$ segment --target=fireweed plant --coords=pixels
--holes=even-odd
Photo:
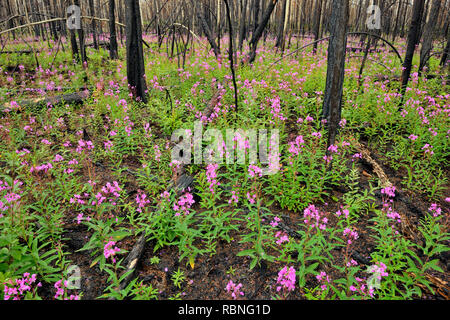
[[[188,275],[230,248],[225,268],[233,277],[219,280],[220,298],[243,299],[254,296],[248,279],[268,269],[260,295],[277,299],[415,299],[437,294],[436,282],[446,271],[439,260],[449,249],[448,219],[450,198],[448,193],[449,119],[449,98],[443,78],[427,80],[413,73],[401,110],[398,82],[377,80],[377,75],[386,73],[385,66],[394,74],[401,74],[401,67],[391,51],[369,53],[374,63],[366,66],[360,88],[358,84],[359,60],[350,58],[346,64],[342,116],[336,142],[327,149],[327,127],[321,117],[326,71],[326,44],[320,44],[316,55],[309,49],[285,57],[268,71],[267,67],[279,58],[273,49],[275,38],[260,46],[254,65],[236,66],[239,97],[239,113],[235,112],[234,93],[227,59],[217,59],[197,43],[187,52],[185,68],[167,56],[165,42],[159,49],[155,35],[144,35],[151,48],[145,48],[146,74],[149,96],[148,104],[137,103],[129,96],[124,59],[110,60],[107,51],[88,48],[89,62],[84,66],[74,63],[68,50],[56,53],[56,43],[52,40],[37,53],[39,66],[32,55],[0,54],[0,257],[0,299],[80,299],[87,294],[81,289],[67,288],[69,266],[77,263],[82,254],[90,263],[82,273],[99,273],[106,278],[101,298],[131,299],[190,298],[183,290],[197,288]],[[279,148],[269,151],[269,159],[280,161],[280,168],[272,175],[261,174],[270,164],[229,161],[184,165],[185,172],[193,178],[193,183],[181,191],[171,187],[180,164],[172,161],[170,135],[178,128],[193,131],[196,120],[225,134],[227,128],[279,130]],[[124,289],[120,285],[126,277],[124,261],[132,243],[141,234],[145,235],[147,251],[156,258],[151,266],[158,269],[167,249],[176,248],[177,271],[165,271],[167,288],[136,276]],[[81,104],[23,105],[23,100],[72,92],[86,86],[92,95]],[[382,185],[352,140],[361,142],[386,171],[395,186]],[[236,160],[236,150],[249,155],[248,137],[236,135],[230,150],[224,145],[219,152],[223,159]],[[405,194],[418,203],[415,212],[405,209]],[[437,56],[430,58],[430,72],[439,73]],[[26,44],[13,42],[5,50],[27,49]],[[362,247],[371,247],[363,260],[355,258]],[[74,246],[73,233],[81,235],[81,245]],[[204,112],[214,95],[215,103],[211,112]],[[210,155],[204,140],[204,160]],[[311,41],[306,38],[298,40],[300,46]],[[119,57],[125,56],[125,48],[120,46]]]

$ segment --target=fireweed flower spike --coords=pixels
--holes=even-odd
[[[112,258],[112,262],[115,263],[116,261],[114,257],[120,250],[118,247],[114,247],[116,243],[117,242],[111,241],[110,241],[105,245],[104,250],[104,257],[107,259],[111,257]]]
[[[235,300],[240,296],[244,296],[244,292],[241,291],[242,286],[244,285],[240,284],[242,283],[236,284],[232,282],[234,281],[230,280],[225,288],[228,293],[231,293],[232,298]]]
[[[293,267],[289,267],[285,266],[278,274],[277,283],[280,286],[277,286],[277,292],[281,291],[282,289],[286,291],[287,292],[293,291],[295,289],[296,275],[295,270]]]

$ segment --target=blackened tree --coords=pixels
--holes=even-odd
[[[341,119],[341,114],[344,76],[345,72],[345,61],[348,23],[349,17],[349,0],[333,0],[332,5],[332,12],[330,22],[331,32],[328,49],[328,66],[322,114],[322,119],[327,120],[328,132],[328,147],[334,144],[336,138],[338,126]]]
[[[145,68],[142,41],[142,27],[140,9],[139,0],[125,0],[126,22],[126,30],[127,74],[128,83],[131,91],[134,97],[144,102],[147,102],[147,88],[145,78]]]

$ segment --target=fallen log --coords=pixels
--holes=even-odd
[[[18,51],[4,51],[0,52],[0,54],[16,54],[23,55],[31,54],[35,53],[31,50],[20,50]],[[38,52],[40,51],[36,51],[34,52]]]
[[[98,43],[98,47],[102,47],[108,49],[109,49],[110,45],[111,44],[107,41],[101,41],[99,42]],[[94,47],[94,43],[89,43],[85,45],[88,47]]]
[[[137,264],[145,246],[146,241],[145,237],[145,233],[142,233],[139,237],[135,245],[126,258],[125,258],[124,262],[126,265],[126,269],[124,274],[129,273],[122,281],[119,287],[120,291],[126,288],[132,279],[133,279],[136,267]],[[115,300],[112,296],[109,300]]]
[[[450,79],[450,75],[438,74],[426,74],[426,79],[431,80],[429,79],[441,78],[441,79],[449,81]]]
[[[382,188],[392,187],[393,185],[386,174],[382,168],[373,158],[370,151],[353,137],[352,136],[348,138],[351,143],[361,155],[363,159],[371,165],[380,182]],[[417,229],[401,211],[397,211],[401,217],[401,225],[403,234],[407,237],[417,242],[417,236],[419,233]],[[397,195],[401,194],[400,190],[396,190]]]
[[[384,74],[378,74],[374,76],[375,79],[379,81],[384,81],[388,80],[392,82],[396,82],[401,81],[401,76],[399,75],[391,75],[391,76]],[[450,79],[450,75],[438,74],[426,74],[425,77],[426,79],[431,80],[429,79],[442,78],[440,79],[445,80],[449,81]]]
[[[348,47],[346,48],[347,52],[363,52],[365,49],[364,48],[356,47]],[[369,49],[368,52],[371,53],[378,53],[382,51],[378,49],[377,49]]]
[[[35,99],[27,100],[16,102],[18,104],[13,106],[12,102],[3,104],[3,109],[0,109],[0,113],[1,112],[13,110],[22,111],[22,109],[27,108],[42,106],[53,105],[53,106],[58,105],[62,103],[71,104],[77,104],[81,103],[85,100],[90,97],[90,92],[87,90],[79,92],[73,93],[60,95],[52,97],[45,98],[45,97]]]

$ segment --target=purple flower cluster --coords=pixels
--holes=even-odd
[[[14,282],[10,280],[4,286],[4,300],[21,300],[26,293],[27,292],[32,292],[33,285],[36,281],[36,274],[24,273],[23,278],[14,280]],[[40,282],[36,284],[36,287],[42,287]]]
[[[320,230],[324,230],[326,229],[326,225],[328,222],[328,218],[323,216],[323,212],[322,214],[314,205],[309,205],[304,211],[304,221],[306,225],[308,225],[313,226],[320,229]]]
[[[112,241],[109,241],[104,247],[104,256],[107,260],[110,256],[111,257],[114,264],[116,261],[114,257],[119,251],[120,253],[120,248],[116,247],[114,247],[116,243],[117,242]]]
[[[327,284],[330,283],[330,279],[326,272],[322,271],[321,270],[320,274],[316,275],[316,279],[321,283],[321,286],[320,286],[322,290],[326,290],[327,288]]]
[[[442,211],[442,210],[436,203],[432,203],[430,207],[429,206],[428,211],[432,213],[433,215],[433,217],[437,217],[441,215]]]
[[[250,164],[248,168],[248,173],[251,178],[253,178],[257,176],[262,177],[262,169],[257,166]]]
[[[217,174],[218,164],[208,164],[206,171],[206,174],[207,180],[209,184],[209,189],[212,194],[216,193],[214,188],[215,186],[219,186],[220,184],[217,180]]]
[[[357,232],[349,228],[345,228],[343,232],[343,235],[347,238],[347,242],[349,245],[352,244],[352,240],[356,240],[359,237]]]
[[[393,220],[397,223],[401,223],[402,222],[400,214],[394,210],[393,206],[392,208],[393,203],[393,199],[395,196],[395,190],[396,190],[395,186],[390,186],[392,187],[387,187],[381,190],[381,194],[384,195],[383,200],[383,206],[382,210],[386,215],[389,218]]]
[[[59,280],[54,285],[54,286],[56,289],[56,293],[54,297],[55,299],[59,299],[59,298],[64,296],[65,292],[65,288],[67,288],[67,282],[65,281]],[[73,294],[68,297],[69,298],[64,298],[64,300],[80,300],[80,296],[78,295],[73,295]]]
[[[289,142],[289,152],[294,156],[298,156],[300,152],[301,153],[303,148],[305,147],[304,144],[305,142],[302,135],[296,137],[295,141],[293,141]]]
[[[173,210],[177,211],[176,212],[175,216],[180,216],[183,212],[184,216],[189,214],[189,210],[191,207],[195,202],[195,201],[192,194],[188,192],[187,192],[179,198],[177,202],[173,206]]]
[[[296,275],[295,270],[293,267],[289,267],[289,270],[287,266],[286,266],[278,273],[277,284],[280,284],[279,285],[276,290],[279,292],[279,291],[283,289],[289,292],[289,291],[293,291],[295,289]]]
[[[226,290],[229,294],[230,292],[232,297],[235,301],[236,300],[238,296],[244,296],[244,292],[241,291],[242,285],[241,283],[237,284],[233,283],[233,282],[231,279],[226,286]]]
[[[142,209],[148,204],[151,202],[147,199],[147,195],[143,192],[144,191],[138,190],[138,194],[136,196],[136,202],[138,205],[138,209],[135,211],[142,213]]]

